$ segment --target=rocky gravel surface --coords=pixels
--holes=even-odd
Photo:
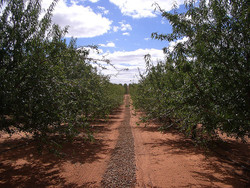
[[[136,177],[135,173],[136,169],[135,163],[134,142],[134,140],[130,124],[130,117],[129,98],[130,97],[126,96],[125,104],[126,106],[124,119],[118,129],[119,129],[119,135],[116,146],[111,155],[111,158],[108,164],[108,167],[104,175],[101,184],[102,182],[102,187],[134,187],[136,182]]]

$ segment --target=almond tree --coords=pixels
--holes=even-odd
[[[88,129],[87,121],[97,118],[102,118],[107,116],[111,110],[121,103],[124,92],[123,88],[110,83],[108,77],[97,73],[97,71],[89,62],[99,61],[88,58],[89,48],[79,48],[76,44],[76,40],[72,38],[68,45],[64,37],[67,31],[67,28],[62,29],[57,25],[51,22],[52,13],[57,1],[53,1],[43,17],[40,18],[42,12],[40,0],[31,0],[27,1],[19,0],[11,0],[9,1],[1,1],[0,24],[0,130],[4,130],[10,133],[17,131],[22,131],[31,133],[35,138],[43,143],[57,145],[58,140],[54,139],[51,135],[58,135],[65,136],[69,139],[73,139],[79,131],[79,128]]]
[[[159,90],[161,94],[157,105],[163,104],[159,111],[172,112],[165,115],[169,118],[178,119],[178,124],[189,133],[192,132],[194,137],[197,124],[202,124],[203,132],[214,134],[218,130],[228,134],[243,138],[247,134],[249,137],[250,125],[250,65],[248,61],[249,55],[249,8],[247,0],[202,0],[198,2],[190,0],[186,2],[186,11],[181,13],[176,10],[172,12],[166,12],[157,5],[162,14],[163,18],[167,19],[172,26],[172,33],[168,34],[151,33],[154,39],[178,42],[173,48],[164,48],[167,59],[165,65],[161,65],[160,71],[155,67],[150,68],[149,74],[141,80],[143,84],[153,79],[155,88],[151,87],[153,94]],[[157,75],[167,75],[163,77],[156,79]],[[147,95],[148,99],[151,96]]]

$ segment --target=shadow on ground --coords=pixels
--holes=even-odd
[[[188,156],[194,156],[201,155],[203,156],[203,160],[207,165],[201,168],[205,171],[191,171],[192,175],[195,179],[209,182],[222,184],[236,188],[241,187],[250,187],[250,163],[249,158],[250,154],[249,143],[243,143],[236,140],[224,142],[220,140],[215,140],[208,143],[209,148],[202,147],[195,144],[193,140],[186,138],[183,134],[178,132],[178,130],[172,128],[165,131],[166,137],[163,139],[153,137],[151,143],[144,143],[152,148],[158,148],[163,147],[167,158],[167,155],[175,155]],[[153,133],[159,131],[160,124],[156,126],[149,126],[145,127],[141,126],[135,127],[143,131],[151,132]],[[192,185],[188,184],[183,187],[194,187],[198,185]]]
[[[103,153],[104,154],[110,152],[106,144],[108,140],[100,138],[95,140],[94,142],[88,142],[81,137],[77,137],[72,143],[64,143],[62,151],[65,155],[59,157],[46,151],[41,155],[38,151],[35,142],[30,139],[26,138],[7,140],[0,143],[0,187],[48,187],[46,186],[52,187],[56,186],[63,187],[80,187],[76,184],[67,182],[66,179],[60,176],[60,168],[64,162],[74,164],[78,163],[82,164],[86,163],[91,163],[101,158],[97,154]],[[111,131],[109,127],[117,117],[121,112],[118,108],[118,112],[114,112],[109,121],[100,121],[92,122],[93,126],[91,128],[94,133],[103,133],[103,135],[107,135]],[[89,182],[85,185],[81,185],[81,187],[89,187],[97,182]]]

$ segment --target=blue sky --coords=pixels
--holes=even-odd
[[[172,44],[172,47],[175,43],[168,44],[166,41],[151,40],[151,32],[167,33],[171,33],[171,27],[167,20],[164,20],[159,13],[154,11],[155,6],[152,6],[156,1],[164,10],[171,11],[174,1],[181,11],[183,7],[184,0],[100,0],[59,0],[53,14],[53,22],[58,24],[62,27],[69,26],[69,31],[66,37],[73,37],[77,38],[77,46],[98,45],[101,53],[97,55],[93,50],[90,54],[91,57],[100,58],[104,56],[112,61],[111,62],[116,68],[116,70],[110,66],[103,64],[108,69],[100,71],[104,74],[111,76],[111,82],[116,83],[130,83],[138,81],[138,68],[143,72],[145,69],[144,55],[150,53],[153,61],[162,60],[164,56],[162,48]],[[52,1],[52,0],[43,0],[42,5],[45,10]],[[117,70],[121,70],[124,69],[128,69],[128,71],[120,71],[118,75]]]

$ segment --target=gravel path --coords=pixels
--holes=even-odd
[[[126,95],[125,104],[126,105],[125,110],[125,114],[124,119],[118,129],[119,131],[119,136],[114,150],[111,155],[111,158],[109,162],[107,170],[104,175],[101,184],[102,182],[102,187],[134,187],[136,182],[136,177],[135,172],[136,168],[135,163],[134,144],[134,140],[130,124],[130,114],[129,101],[129,97],[130,96]]]

